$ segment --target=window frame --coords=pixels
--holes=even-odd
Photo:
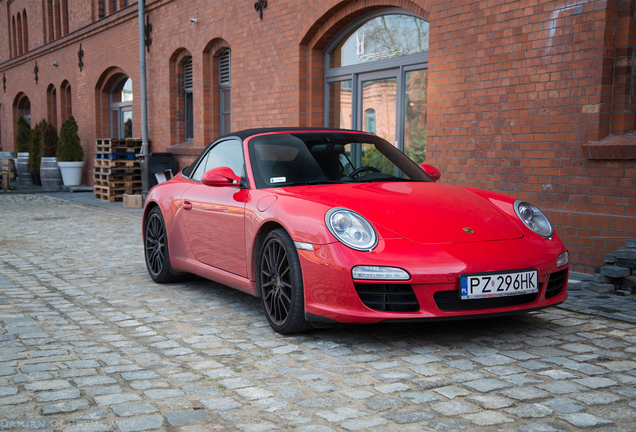
[[[242,179],[239,183],[240,187],[243,187],[247,185],[247,179],[245,155],[242,140],[235,137],[229,137],[220,140],[212,144],[203,154],[196,163],[196,166],[191,171],[189,175],[181,174],[187,179],[201,183],[200,178],[196,180],[195,175],[197,171],[203,164],[207,164],[208,158],[213,150],[223,143],[235,143],[239,148],[241,152],[241,157],[243,162],[242,173],[235,173]],[[201,173],[201,175],[210,170],[207,170]],[[219,165],[223,167],[227,165]]]

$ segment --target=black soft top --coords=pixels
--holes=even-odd
[[[346,132],[367,133],[365,132],[344,129],[317,127],[309,127],[280,127],[258,128],[247,129],[240,131],[225,134],[206,146],[205,148],[192,164],[186,167],[182,170],[182,174],[187,177],[189,177],[193,168],[196,166],[201,158],[206,152],[208,148],[220,140],[233,137],[239,138],[242,141],[252,136],[265,133],[286,132],[303,132],[307,131],[318,132]]]

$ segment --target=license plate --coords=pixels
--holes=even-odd
[[[510,296],[534,293],[538,292],[538,272],[535,270],[525,270],[516,272],[504,273],[465,275],[460,276],[460,287],[461,299],[474,299]]]

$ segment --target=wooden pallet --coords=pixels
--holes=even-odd
[[[113,187],[94,185],[94,194],[95,198],[100,200],[112,202],[118,201],[122,201],[124,194],[133,194],[141,192],[141,187],[128,189],[129,188],[111,188]]]
[[[104,160],[102,159],[111,160],[134,160],[136,155],[135,153],[121,153],[99,152],[95,152],[95,159]]]
[[[99,159],[95,159],[95,167],[112,168],[128,168],[139,167],[139,161],[135,160],[121,160]]]
[[[141,149],[141,142],[122,142],[124,143],[96,144],[96,152],[121,153],[138,153]],[[126,140],[115,140],[118,141],[128,141]]]
[[[97,187],[103,187],[115,190],[118,189],[123,189],[126,191],[131,191],[135,189],[141,190],[142,187],[141,180],[135,181],[123,181],[105,180],[101,180],[95,179],[93,184]]]
[[[102,181],[109,182],[107,181],[118,182],[128,182],[137,181],[141,182],[141,174],[124,174],[126,173],[118,174],[106,174],[94,173],[94,181]]]
[[[105,175],[136,175],[141,176],[141,170],[139,166],[133,167],[107,167],[96,166],[94,169],[94,174]]]

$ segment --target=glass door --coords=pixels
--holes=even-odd
[[[390,70],[388,71],[360,74],[359,73],[358,80],[359,85],[357,94],[358,98],[357,123],[355,129],[373,133],[397,146],[397,131],[396,127],[397,115],[398,92],[397,90],[399,70]]]

